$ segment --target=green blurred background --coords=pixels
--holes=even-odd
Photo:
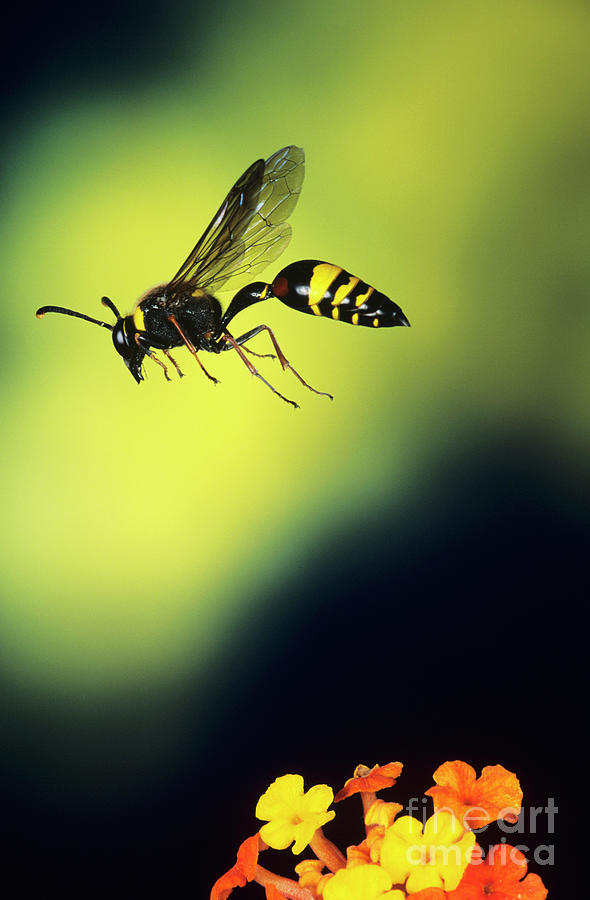
[[[103,875],[126,863],[134,878],[155,878],[145,847],[162,854],[160,873],[195,861],[177,850],[220,813],[212,787],[203,799],[200,772],[224,769],[225,800],[236,804],[232,827],[195,876],[202,891],[228,863],[260,788],[288,768],[337,785],[359,761],[416,760],[423,768],[422,788],[446,753],[486,764],[531,765],[530,781],[542,798],[555,787],[536,757],[538,734],[504,727],[522,721],[512,701],[502,724],[460,701],[461,692],[508,690],[542,714],[552,689],[559,695],[566,646],[553,608],[572,609],[583,589],[580,570],[590,418],[587,401],[590,198],[588,190],[588,7],[574,2],[310,2],[224,2],[213,9],[176,0],[175,4],[107,5],[99,12],[61,6],[30,23],[14,11],[13,62],[5,65],[2,246],[3,306],[2,666],[7,727],[3,753],[12,814],[8,835],[29,843],[59,879],[100,847]],[[316,257],[343,265],[398,301],[414,327],[376,332],[298,315],[279,304],[256,306],[239,317],[242,330],[267,322],[304,378],[335,395],[333,403],[309,393],[268,359],[260,364],[267,378],[302,407],[294,412],[251,377],[232,354],[205,360],[222,384],[215,387],[179,352],[186,379],[167,384],[153,365],[140,388],[131,380],[104,331],[68,318],[33,318],[39,304],[61,304],[100,318],[103,293],[127,313],[143,290],[172,276],[240,172],[289,142],[304,146],[308,165],[290,246],[268,276],[293,259]],[[438,683],[442,671],[456,694],[441,713]],[[360,686],[377,671],[370,704]]]

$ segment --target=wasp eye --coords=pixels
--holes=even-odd
[[[129,358],[132,352],[132,348],[130,348],[127,336],[124,330],[123,322],[121,321],[114,326],[112,333],[112,338],[116,351],[125,358]]]

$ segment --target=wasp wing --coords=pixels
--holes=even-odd
[[[297,202],[304,175],[304,150],[294,146],[288,146],[276,152],[265,161],[259,160],[251,165],[232,188],[204,234],[167,287],[167,294],[172,297],[176,292],[201,289],[213,293],[218,292],[230,277],[256,274],[281,254],[291,238],[291,227],[286,222]]]

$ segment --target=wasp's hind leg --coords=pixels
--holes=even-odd
[[[260,358],[276,359],[277,357],[273,353],[263,354],[259,353],[244,345],[243,344],[243,349],[251,355]],[[227,349],[232,345],[225,345],[223,349]]]
[[[266,325],[261,325],[235,339],[236,344],[242,345],[263,331],[267,331],[272,342],[278,358],[283,370],[288,369],[294,374],[301,383],[311,391],[319,395],[333,399],[333,395],[327,392],[322,392],[310,386],[290,363],[279,346],[273,331]],[[224,349],[229,349],[227,344]]]
[[[252,374],[259,378],[271,391],[295,408],[299,408],[298,404],[284,396],[271,385],[259,372],[250,360],[249,361],[240,345],[240,339],[235,339],[226,331],[222,336],[220,340],[224,342],[220,349],[224,350],[232,348],[236,350],[241,359]],[[255,329],[256,334],[259,330]]]

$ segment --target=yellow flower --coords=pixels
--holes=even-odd
[[[334,818],[335,813],[326,811],[333,800],[333,791],[328,785],[315,785],[305,792],[303,778],[299,775],[288,774],[277,778],[260,798],[256,808],[256,817],[267,822],[260,830],[260,835],[263,841],[274,849],[286,849],[294,840],[293,853],[298,854],[310,843],[317,829]]]
[[[323,893],[323,900],[405,900],[405,893],[400,890],[391,890],[392,884],[392,879],[382,867],[377,865],[367,864],[353,867],[340,869],[329,880],[326,884]]]
[[[404,808],[400,803],[386,802],[380,799],[376,799],[371,805],[366,812],[364,821],[366,826],[372,826],[376,825],[386,827],[390,826],[399,812]]]
[[[388,872],[394,883],[404,883],[409,894],[429,888],[442,888],[446,891],[455,890],[469,862],[475,839],[473,832],[465,831],[460,822],[452,813],[441,811],[426,821],[423,834],[420,821],[408,815],[395,820],[386,831],[381,850],[380,863]]]

